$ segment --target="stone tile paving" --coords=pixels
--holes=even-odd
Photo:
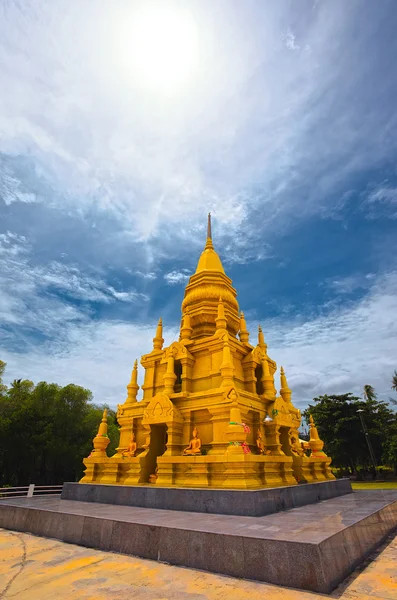
[[[0,530],[0,598],[5,600],[13,598],[17,600],[115,600],[123,599],[150,600],[243,600],[247,598],[254,600],[322,600],[329,598],[344,600],[395,600],[397,596],[397,538],[383,545],[365,566],[355,572],[329,596],[266,584],[236,579],[169,565],[138,558],[88,549],[23,533]]]

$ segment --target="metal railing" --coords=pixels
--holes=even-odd
[[[34,484],[30,484],[29,486],[13,487],[8,487],[0,488],[0,500],[8,498],[41,496],[54,495],[60,496],[62,489],[63,485],[56,485],[38,486]]]

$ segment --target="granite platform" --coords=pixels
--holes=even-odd
[[[207,571],[328,594],[350,573],[391,533],[397,528],[397,490],[377,490],[373,491],[359,491],[339,497],[261,517],[235,516],[203,513],[84,502],[45,497],[0,499],[0,528],[26,532],[88,547],[117,552]]]
[[[349,478],[300,485],[250,490],[231,490],[223,489],[162,487],[150,485],[130,486],[98,484],[64,483],[61,496],[62,500],[69,500],[160,509],[243,516],[262,516],[352,493],[352,488]]]

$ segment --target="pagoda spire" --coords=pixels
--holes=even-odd
[[[288,384],[287,379],[283,368],[281,365],[280,374],[280,380],[281,384],[280,393],[281,396],[285,402],[290,402],[291,400],[291,395],[292,393],[288,386]]]
[[[182,323],[180,340],[182,341],[186,341],[190,340],[191,334],[193,330],[191,326],[191,319],[190,314],[188,309],[186,309],[182,319]]]
[[[163,377],[164,389],[164,394],[168,395],[174,393],[174,387],[177,377],[174,371],[174,366],[175,362],[173,354],[170,352],[167,362],[167,367],[166,372]]]
[[[107,409],[104,409],[101,422],[99,426],[98,432],[93,441],[94,451],[90,454],[106,456],[105,452],[110,440],[107,434],[108,430],[107,415]]]
[[[163,336],[163,330],[162,319],[160,316],[156,330],[156,334],[154,338],[153,339],[153,350],[162,350],[163,345],[164,341]]]
[[[264,335],[260,324],[258,327],[258,344],[261,349],[264,349],[265,353],[267,350],[267,346],[264,339]]]
[[[207,237],[205,249],[213,249],[212,236],[211,217],[211,213],[208,213],[207,228]]]
[[[138,362],[136,358],[134,365],[131,376],[131,380],[127,387],[128,394],[126,404],[130,404],[137,401],[137,393],[139,389],[139,386],[137,382],[138,374]]]
[[[215,319],[216,325],[216,335],[219,336],[223,336],[228,333],[227,332],[227,328],[226,330],[227,323],[225,315],[224,304],[222,300],[222,297],[219,298],[217,313],[217,318]]]
[[[247,329],[247,326],[243,312],[241,312],[240,315],[240,326],[239,337],[241,342],[244,343],[248,343],[249,341],[249,333]]]
[[[234,385],[233,379],[234,371],[233,361],[232,358],[227,334],[224,338],[223,355],[223,360],[220,368],[222,379],[222,387],[226,387]]]
[[[202,253],[199,260],[195,274],[200,273],[204,271],[212,271],[220,273],[225,274],[221,261],[213,246],[212,237],[211,214],[212,213],[208,213],[207,228],[207,235],[206,244]]]
[[[274,385],[274,380],[270,372],[269,364],[267,358],[264,356],[261,361],[262,365],[262,375],[261,379],[263,386],[264,394],[271,398],[275,398],[276,395]]]
[[[323,450],[324,443],[319,436],[318,431],[313,418],[310,413],[309,417],[310,437],[309,444],[311,451],[311,456],[320,457],[327,457]]]

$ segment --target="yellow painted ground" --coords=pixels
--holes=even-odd
[[[93,550],[52,540],[0,529],[0,598],[22,600],[119,600],[245,600],[317,600],[330,598],[322,595],[216,575],[122,555]],[[379,599],[397,600],[397,537],[389,545],[383,548],[366,568],[354,574],[330,596],[342,600],[358,600]]]

